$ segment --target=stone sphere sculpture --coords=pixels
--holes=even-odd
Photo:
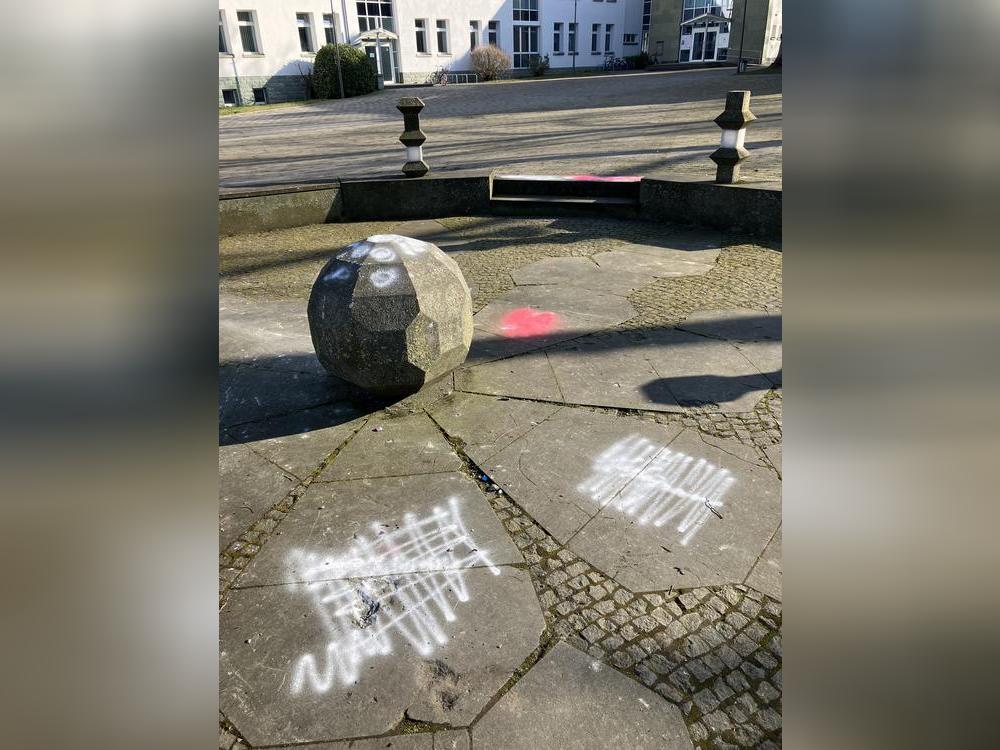
[[[398,397],[418,391],[422,386],[450,372],[467,358],[473,333],[471,293],[457,264],[434,244],[399,235],[373,235],[341,250],[325,265],[313,285],[308,306],[308,317],[313,344],[321,363],[329,373],[382,397]]]

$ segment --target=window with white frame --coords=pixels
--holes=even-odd
[[[601,24],[592,24],[592,37],[591,54],[599,54],[599,41],[601,28]]]
[[[415,27],[416,49],[419,54],[428,54],[429,52],[427,42],[427,19],[415,19]]]
[[[623,44],[627,45],[634,45],[638,44],[637,34],[624,34]]]
[[[487,36],[489,45],[499,46],[499,38],[500,22],[495,20],[488,22],[488,29]]]
[[[612,39],[614,24],[606,24],[605,28],[604,51],[606,54],[612,52]]]
[[[315,51],[314,49],[311,24],[311,14],[307,13],[296,13],[296,19],[301,51],[305,53],[311,53]]]
[[[470,46],[470,50],[474,49],[479,45],[480,23],[478,20],[471,20],[469,30]]]
[[[553,24],[553,33],[552,50],[554,54],[562,54],[562,41],[563,25],[560,21]]]
[[[567,49],[570,54],[577,54],[577,37],[578,23],[568,23],[568,30]]]
[[[539,20],[538,0],[513,0],[513,21],[536,22]]]
[[[336,29],[335,31],[336,17],[332,14],[323,14],[323,20],[325,39],[325,44],[332,44],[336,43]]]
[[[528,68],[531,57],[538,55],[538,25],[514,25],[514,32],[513,67],[519,69]]]
[[[360,2],[356,2],[359,28],[360,32],[371,31],[381,28],[395,33],[395,27],[391,2]]]
[[[440,54],[450,54],[449,36],[448,27],[448,20],[436,20],[437,52]]]
[[[256,17],[254,11],[237,11],[237,17],[241,40],[241,44],[244,52],[258,54],[261,50],[256,25]]]
[[[683,6],[682,21],[686,21],[698,16],[708,13],[713,13],[720,15],[731,16],[732,8],[732,2],[727,2],[724,9],[722,0],[684,0]]]
[[[219,54],[229,54],[230,52],[225,26],[225,20],[224,11],[220,9],[219,12]]]

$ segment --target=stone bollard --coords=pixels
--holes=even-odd
[[[467,358],[473,333],[471,293],[456,262],[431,243],[399,235],[374,235],[344,248],[330,259],[314,282],[308,305],[308,318],[314,348],[323,367],[333,375],[382,397],[401,397],[415,392],[427,383],[447,375]]]
[[[425,105],[421,99],[416,97],[406,97],[399,100],[396,108],[404,115],[404,131],[399,139],[406,148],[406,162],[403,167],[402,171],[405,177],[419,177],[429,173],[429,166],[423,161],[422,146],[426,139],[426,135],[420,130],[419,114]]]
[[[741,163],[750,155],[744,147],[744,142],[747,124],[757,119],[749,108],[751,91],[730,91],[727,95],[725,110],[714,121],[722,130],[720,147],[709,156],[717,165],[716,183],[731,184],[738,181]]]

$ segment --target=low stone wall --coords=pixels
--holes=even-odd
[[[479,174],[452,176],[431,174],[421,178],[341,179],[340,184],[343,203],[343,218],[349,221],[407,219],[429,219],[488,212],[490,204],[489,172]]]
[[[223,89],[238,89],[240,94],[240,104],[246,105],[254,103],[253,88],[266,88],[267,103],[277,103],[291,101],[298,101],[307,99],[306,81],[300,76],[296,75],[283,75],[266,77],[240,76],[238,85],[235,77],[219,78],[219,106],[224,106]]]
[[[431,219],[460,215],[519,214],[516,208],[491,206],[489,172],[457,175],[431,175],[414,179],[391,177],[372,179],[342,179],[332,184],[228,192],[219,196],[219,236],[342,221]],[[638,217],[650,221],[685,224],[739,231],[769,239],[780,239],[782,227],[782,192],[780,187],[748,184],[724,185],[672,176],[643,178],[640,184]]]
[[[342,202],[339,184],[331,184],[283,190],[268,190],[228,193],[220,196],[219,207],[219,236],[225,236],[339,221],[342,213]]]
[[[782,190],[777,187],[769,188],[743,183],[726,185],[705,181],[679,179],[643,178],[640,185],[640,217],[647,220],[690,224],[728,230],[736,230],[771,239],[780,239],[782,230]]]

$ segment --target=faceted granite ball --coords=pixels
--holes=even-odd
[[[468,354],[473,333],[471,293],[457,264],[433,244],[401,235],[375,235],[344,248],[327,263],[314,283],[308,305],[308,315],[313,345],[322,364],[331,374],[383,397],[397,397],[416,392],[425,384],[447,374],[463,362]]]

